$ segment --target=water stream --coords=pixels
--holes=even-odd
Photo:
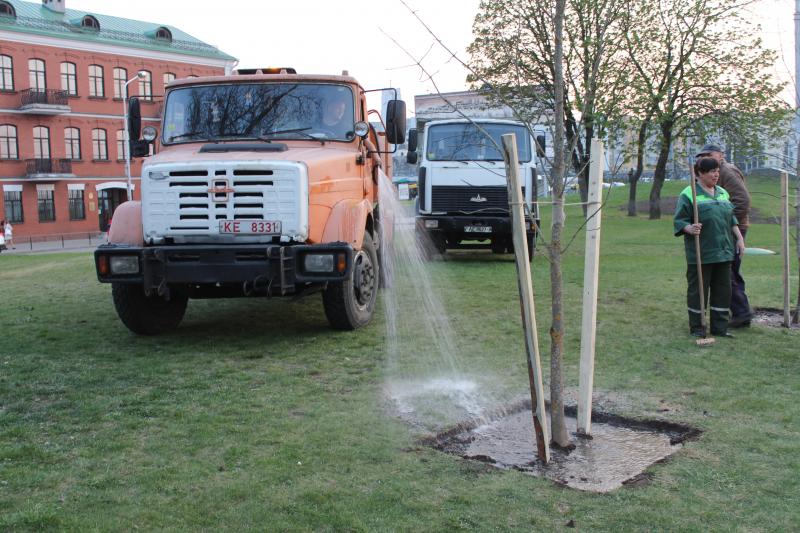
[[[491,374],[475,366],[473,361],[463,361],[469,352],[450,321],[458,315],[443,304],[443,297],[450,291],[457,290],[449,279],[447,265],[440,259],[429,261],[425,259],[421,242],[415,234],[415,209],[412,203],[399,201],[395,190],[389,179],[384,176],[380,185],[380,210],[385,226],[393,226],[392,247],[384,246],[383,251],[393,254],[393,258],[383,258],[384,271],[389,285],[381,292],[386,332],[387,366],[385,390],[401,417],[419,428],[434,431],[468,420],[479,420],[504,403],[490,387]]]

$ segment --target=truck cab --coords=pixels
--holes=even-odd
[[[508,133],[515,133],[519,156],[520,176],[523,181],[523,195],[529,211],[538,221],[538,210],[535,203],[538,191],[536,142],[525,125],[517,121],[486,119],[455,119],[451,120],[435,120],[424,123],[422,130],[411,130],[409,141],[410,163],[419,163],[416,230],[423,247],[430,254],[444,254],[447,249],[459,249],[489,248],[495,253],[513,252],[511,221],[509,209],[506,174],[502,149],[501,135]],[[529,254],[532,258],[536,227],[529,218],[526,222]],[[544,139],[538,139],[540,148]]]
[[[127,201],[116,210],[108,244],[96,249],[95,260],[99,281],[112,284],[113,303],[121,320],[133,332],[152,335],[178,327],[190,298],[285,296],[321,292],[327,321],[337,329],[353,329],[367,324],[372,319],[380,277],[379,251],[384,242],[378,191],[379,180],[391,175],[391,152],[387,145],[405,142],[405,104],[399,100],[390,100],[383,133],[369,125],[365,90],[352,76],[298,75],[291,69],[256,69],[223,76],[177,80],[167,86],[160,133],[141,126],[136,99],[131,99],[130,149],[133,156],[145,156],[156,137],[161,148],[142,164],[141,202]]]

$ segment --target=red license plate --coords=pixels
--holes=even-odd
[[[281,232],[281,221],[248,220],[219,220],[219,233],[224,234],[252,234],[279,235]]]

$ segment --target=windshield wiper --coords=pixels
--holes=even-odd
[[[272,140],[272,136],[273,137],[277,135],[293,133],[298,133],[307,138],[318,141],[324,146],[326,140],[304,132],[313,128],[309,127],[305,127],[303,128],[299,128],[279,130],[275,130],[267,132],[263,132],[258,138],[259,140],[268,141]]]
[[[206,133],[202,131],[192,131],[171,136],[168,138],[168,142],[172,142],[183,138],[192,137],[197,137]]]

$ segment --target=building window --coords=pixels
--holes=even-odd
[[[0,55],[0,90],[5,91],[14,91],[13,74],[13,61],[11,57],[6,55]]]
[[[100,25],[97,19],[91,15],[87,15],[82,18],[81,25],[84,28],[93,30],[98,31],[100,30]]]
[[[61,62],[61,84],[62,90],[66,91],[68,95],[77,96],[76,69],[76,64],[69,62]]]
[[[125,84],[127,80],[127,70],[116,66],[113,70],[114,94],[114,99],[122,99],[124,96]]]
[[[84,190],[68,190],[69,214],[70,220],[83,220],[87,217],[85,215],[84,198]]]
[[[104,78],[103,67],[98,65],[89,65],[89,97],[104,97]]]
[[[80,137],[80,130],[77,128],[69,127],[64,129],[65,139],[65,153],[67,159],[77,160],[81,160]]]
[[[9,3],[5,1],[0,1],[0,16],[4,16],[17,17],[13,6]]]
[[[107,137],[106,130],[102,129],[92,129],[93,157],[94,160],[108,160],[107,147]]]
[[[37,126],[33,128],[34,156],[35,159],[50,159],[50,145],[49,128],[42,126]]]
[[[29,59],[28,63],[29,69],[29,76],[30,88],[38,92],[44,92],[46,89],[45,64],[43,60],[39,59]]]
[[[4,191],[4,210],[6,219],[12,223],[20,223],[24,222],[22,203],[22,191]]]
[[[169,29],[164,27],[160,27],[156,32],[155,36],[157,40],[161,40],[171,42],[172,40],[172,35]]]
[[[139,95],[143,100],[152,101],[153,97],[152,88],[152,76],[150,72],[145,70],[140,70],[141,74],[143,75],[139,80]]]
[[[168,72],[163,74],[163,82],[165,87],[168,83],[170,83],[176,79],[176,75],[173,73]]]
[[[17,159],[18,157],[17,130],[15,125],[0,125],[0,159]]]
[[[125,130],[117,130],[116,135],[117,149],[118,159],[122,160],[126,159],[126,155],[128,146],[126,139]]]
[[[38,209],[39,221],[42,222],[55,221],[54,189],[37,189],[38,205]]]

